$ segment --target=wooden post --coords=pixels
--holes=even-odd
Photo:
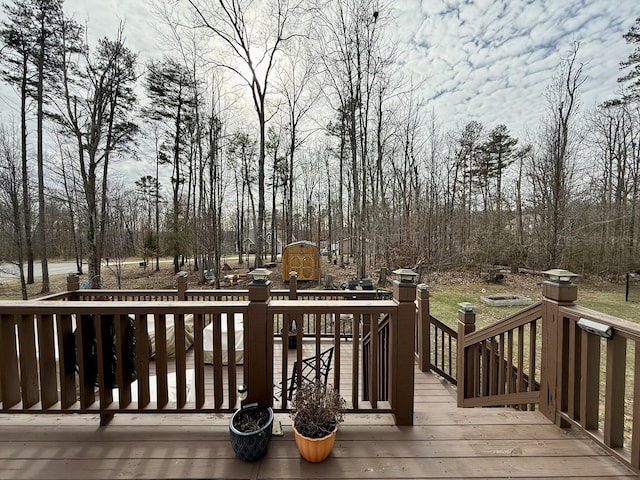
[[[552,421],[560,426],[566,426],[558,413],[564,405],[568,405],[568,385],[562,385],[567,382],[563,377],[564,368],[569,368],[568,350],[569,338],[569,329],[565,328],[564,321],[559,312],[561,306],[573,305],[577,297],[577,286],[569,281],[563,281],[554,279],[543,281],[541,374],[540,381],[540,411]],[[576,275],[566,272],[572,276]]]
[[[457,403],[458,407],[463,407],[464,399],[468,396],[474,395],[476,390],[477,379],[475,378],[476,370],[475,366],[476,358],[473,350],[465,351],[465,336],[475,331],[476,313],[471,309],[464,309],[462,308],[458,310],[458,327],[457,350],[457,357],[456,374],[458,387],[457,390]]]
[[[624,443],[624,415],[625,393],[626,353],[626,339],[619,335],[615,335],[607,341],[607,357],[605,399],[604,441],[607,446],[613,448],[623,447]]]
[[[79,290],[79,276],[76,274],[71,274],[67,276],[67,291],[75,291]]]
[[[418,284],[417,289],[418,317],[418,327],[417,331],[418,339],[418,363],[419,367],[422,372],[429,372],[431,365],[430,361],[431,357],[431,339],[430,320],[429,287],[425,284]]]
[[[271,282],[267,280],[254,280],[248,285],[249,295],[248,315],[244,322],[244,381],[247,387],[247,399],[245,403],[258,403],[261,408],[272,406],[273,396],[273,319],[268,317],[268,305],[270,298],[270,290]]]
[[[391,325],[391,355],[390,359],[391,365],[390,371],[391,379],[390,383],[392,391],[391,398],[396,425],[413,425],[414,400],[415,332],[416,310],[415,306],[416,294],[416,286],[413,282],[399,281],[394,281],[393,290],[394,298],[398,305],[398,313]]]
[[[67,291],[71,293],[68,300],[77,300],[77,292],[80,288],[80,280],[78,274],[71,274],[67,276]]]
[[[178,301],[186,301],[187,279],[187,272],[181,271],[176,275],[177,291]]]
[[[289,299],[292,300],[297,300],[297,272],[292,270],[289,274]]]

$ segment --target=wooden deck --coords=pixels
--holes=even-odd
[[[291,431],[289,417],[277,414],[283,425],[284,436],[273,438],[266,457],[254,464],[243,463],[235,458],[228,439],[228,415],[186,414],[182,415],[150,414],[117,415],[107,427],[98,427],[99,419],[97,415],[0,415],[0,479],[266,479],[343,478],[378,479],[401,478],[597,478],[606,479],[637,478],[636,473],[610,456],[575,430],[558,428],[537,412],[520,412],[502,408],[480,409],[458,409],[449,389],[434,375],[416,372],[416,400],[415,427],[396,427],[389,415],[350,415],[340,429],[333,454],[322,464],[311,464],[300,458]]]

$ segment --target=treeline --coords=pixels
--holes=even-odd
[[[547,114],[530,138],[514,138],[506,125],[486,125],[473,117],[459,130],[445,131],[436,114],[420,97],[420,84],[403,74],[391,36],[392,2],[373,0],[266,0],[262,2],[188,0],[182,3],[158,0],[154,5],[163,52],[143,62],[126,44],[124,28],[90,46],[83,26],[65,13],[62,0],[15,0],[3,6],[4,19],[0,28],[2,79],[16,91],[20,114],[4,119],[0,131],[0,200],[2,261],[18,264],[24,285],[34,282],[33,262],[43,262],[42,291],[49,291],[47,258],[72,257],[81,272],[85,261],[93,288],[98,287],[105,257],[117,273],[122,258],[135,255],[159,268],[158,256],[171,255],[177,272],[184,257],[192,258],[198,271],[219,270],[223,254],[255,252],[255,267],[276,259],[285,244],[301,239],[318,242],[340,261],[355,260],[360,277],[368,276],[372,267],[485,268],[496,264],[532,268],[564,267],[580,273],[618,274],[640,268],[640,214],[638,210],[640,175],[640,17],[625,36],[636,51],[622,62],[621,93],[591,112],[579,107],[589,59],[581,60],[578,44],[561,59],[546,91]],[[127,175],[136,161],[144,167],[145,175]]]

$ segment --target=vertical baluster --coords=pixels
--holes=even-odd
[[[128,334],[128,315],[124,314],[119,314],[115,316],[115,349],[117,361],[116,364],[116,381],[118,386],[119,408],[125,408],[131,404],[131,377],[132,373],[130,368],[132,359],[128,358],[130,353]]]
[[[491,338],[489,341],[489,384],[488,395],[496,395],[498,392],[498,376],[499,362],[498,355],[497,342],[495,338]]]
[[[156,370],[157,400],[157,408],[160,410],[165,408],[168,403],[168,385],[167,376],[168,372],[167,363],[167,339],[166,316],[163,312],[155,315],[154,319],[155,323],[156,361],[155,360]]]
[[[580,363],[581,359],[581,329],[577,326],[577,322],[573,320],[569,322],[569,344],[568,373],[568,387],[567,412],[568,416],[574,420],[579,420],[580,408],[580,375],[581,367]]]
[[[96,324],[93,316],[85,314],[76,314],[76,340],[78,371],[80,387],[80,408],[86,409],[95,402],[95,385],[97,377],[97,345],[95,344],[96,332]]]
[[[517,358],[518,366],[516,384],[516,390],[519,394],[525,391],[525,374],[524,351],[524,326],[519,326],[517,330],[517,339],[518,345]],[[521,410],[526,410],[526,403],[519,406]],[[530,353],[533,355],[533,352]]]
[[[528,389],[531,393],[537,389],[536,384],[536,354],[538,350],[536,346],[537,344],[537,323],[538,322],[534,321],[529,324],[530,326],[529,349],[529,382],[528,380],[529,387]],[[529,410],[533,411],[537,406],[532,402],[529,406]]]
[[[185,315],[181,313],[174,315],[175,368],[176,394],[176,405],[178,409],[183,409],[186,403],[186,359],[185,336]]]
[[[512,329],[507,332],[507,364],[506,383],[507,381],[506,389],[506,393],[510,394],[514,393],[514,353],[514,333]]]
[[[227,331],[227,360],[228,366],[227,370],[228,374],[228,383],[229,405],[235,405],[236,401],[237,386],[236,377],[235,333],[235,313],[230,311],[226,313]]]
[[[135,314],[135,321],[136,343],[136,369],[138,388],[138,408],[142,409],[148,407],[150,400],[149,377],[149,358],[150,350],[147,325],[147,314]]]
[[[204,323],[204,314],[198,312],[194,317],[194,373],[196,409],[202,409],[205,401],[205,385],[204,362],[203,337]]]
[[[43,314],[37,316],[38,346],[38,351],[41,393],[41,402],[43,410],[49,409],[58,402],[58,393],[56,367],[58,363],[58,359],[56,359],[54,323],[52,314]],[[60,356],[60,369],[64,369],[62,358]]]
[[[113,394],[112,389],[116,380],[112,368],[113,356],[115,347],[113,341],[113,315],[103,315],[99,314],[95,316],[96,324],[97,361],[98,369],[98,382],[100,405],[100,410],[105,411],[110,408],[113,402]]]
[[[624,443],[624,404],[626,361],[626,339],[620,335],[615,335],[607,341],[605,405],[604,441],[606,445],[612,448],[622,447]]]
[[[353,339],[352,362],[352,393],[351,391],[353,408],[356,409],[359,407],[359,394],[358,390],[359,380],[359,365],[360,359],[359,355],[361,339],[360,332],[360,328],[359,315],[354,313],[352,323]],[[372,337],[375,333],[370,330]],[[371,361],[376,361],[373,357]],[[364,337],[363,333],[362,337]]]
[[[501,333],[499,336],[498,355],[497,361],[498,365],[498,386],[497,393],[500,395],[504,394],[506,390],[505,386],[506,382],[506,367],[507,365],[505,357],[505,334]]]
[[[633,345],[634,351],[634,390],[633,394],[636,401],[633,402],[631,451],[631,465],[636,469],[640,469],[640,401],[636,400],[640,398],[640,347],[636,341]]]
[[[378,371],[381,367],[379,342],[380,344],[380,337],[378,321],[375,321],[375,326],[371,324],[370,335],[369,378],[369,383],[370,387],[369,394],[369,399],[372,408],[377,408],[381,385],[379,383],[380,376]],[[373,323],[376,316],[371,316],[367,319]],[[383,378],[388,378],[386,374],[383,374]]]
[[[333,341],[335,346],[333,356],[333,378],[332,382],[337,391],[341,390],[340,389],[340,354],[340,338],[343,334],[341,322],[338,320],[337,322],[333,321]],[[333,319],[339,319],[339,314],[335,312],[331,313]]]
[[[21,399],[17,344],[16,341],[16,317],[13,315],[0,315],[0,399],[2,402],[2,409],[5,411],[19,403]]]
[[[445,351],[445,344],[446,346],[445,337],[446,332],[442,328],[441,331],[441,335],[440,356],[440,367],[444,372],[445,366],[445,358],[446,360]]]
[[[69,409],[77,401],[76,386],[76,359],[80,357],[80,351],[76,352],[76,338],[74,337],[72,316],[68,314],[56,314],[57,330],[57,335],[59,358],[59,373],[61,409]]]
[[[20,372],[20,379],[22,395],[23,408],[28,408],[32,407],[39,402],[39,396],[40,394],[39,387],[37,361],[35,338],[34,315],[20,315],[20,320],[18,326],[18,336],[20,355],[19,354]]]

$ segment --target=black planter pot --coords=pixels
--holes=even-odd
[[[287,341],[288,345],[288,349],[297,349],[297,331],[295,330],[290,330],[288,333],[288,339]],[[281,329],[281,335],[284,342],[285,335],[285,331]]]
[[[258,406],[255,402],[244,406],[240,409],[236,410],[232,416],[229,424],[230,436],[232,447],[237,457],[244,461],[250,462],[255,461],[263,457],[266,452],[272,435],[273,415],[273,411],[271,407],[267,407],[268,417],[267,424],[255,431],[251,432],[243,432],[238,430],[234,425],[234,419],[239,415],[241,411],[245,412],[248,410],[257,410]]]
[[[297,332],[295,331],[291,331],[289,332],[288,341],[288,348],[291,349],[297,349]]]

